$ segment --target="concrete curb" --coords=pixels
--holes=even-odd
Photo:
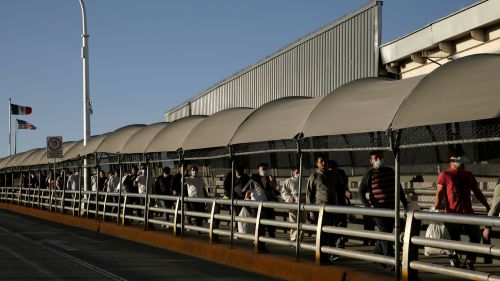
[[[366,272],[342,266],[318,266],[312,261],[297,261],[290,257],[278,256],[270,254],[257,254],[247,249],[231,249],[225,244],[210,243],[196,239],[176,237],[159,232],[147,231],[136,228],[119,226],[115,223],[102,222],[92,219],[74,217],[26,207],[4,203],[0,203],[0,209],[11,211],[50,221],[101,233],[136,242],[176,252],[252,272],[280,279],[291,280],[329,280],[336,281],[393,280],[393,278],[380,274]]]

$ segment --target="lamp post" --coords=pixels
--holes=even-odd
[[[90,117],[89,84],[89,61],[88,42],[88,38],[86,22],[86,12],[83,0],[79,0],[81,8],[82,18],[82,46],[81,53],[83,68],[83,134],[83,143],[84,149],[90,140]],[[83,172],[84,182],[84,189],[88,191],[88,180],[87,163],[87,159],[85,155],[84,162],[84,168]]]

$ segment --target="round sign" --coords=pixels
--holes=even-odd
[[[48,148],[53,151],[55,151],[60,150],[62,144],[60,139],[58,138],[50,138],[48,141]]]

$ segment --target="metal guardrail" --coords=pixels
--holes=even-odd
[[[255,251],[259,251],[258,242],[296,248],[297,243],[289,240],[259,235],[259,229],[268,226],[290,230],[297,229],[297,223],[263,218],[263,208],[269,208],[287,213],[291,210],[296,210],[298,204],[274,202],[260,202],[241,200],[234,200],[235,208],[243,207],[256,209],[257,217],[240,217],[237,213],[232,222],[232,215],[220,212],[231,207],[231,200],[207,198],[184,198],[184,204],[196,203],[206,205],[203,211],[186,209],[184,218],[181,217],[182,201],[175,196],[79,191],[47,190],[4,187],[0,189],[0,202],[15,204],[78,216],[93,216],[97,219],[108,220],[124,225],[131,221],[144,223],[144,228],[155,226],[172,228],[174,235],[179,235],[183,226],[186,231],[193,231],[208,234],[209,242],[225,236],[254,242]],[[440,222],[495,227],[500,226],[500,218],[474,215],[463,215],[423,212],[418,210],[405,211],[401,209],[400,217],[406,221],[405,233],[402,237],[403,248],[402,255],[402,275],[405,280],[418,280],[418,271],[429,272],[475,280],[500,280],[500,276],[491,273],[460,269],[442,265],[419,261],[418,249],[426,246],[458,250],[500,257],[500,246],[448,240],[440,240],[421,237],[422,222]],[[298,241],[299,250],[315,252],[315,261],[320,264],[320,254],[331,254],[349,258],[384,264],[391,266],[395,265],[394,257],[368,253],[350,248],[338,248],[320,244],[322,235],[331,234],[362,239],[374,239],[394,242],[394,234],[365,230],[357,230],[323,224],[323,219],[326,214],[339,214],[394,218],[394,211],[389,209],[380,209],[349,206],[329,206],[300,204],[300,212],[318,212],[318,223],[303,222],[300,226],[300,232],[310,232],[315,242]],[[221,226],[224,222],[228,224],[240,222],[255,225],[255,232],[251,234],[235,232],[231,236],[231,231]],[[181,219],[189,222],[192,217],[202,219],[207,222],[200,225],[186,223],[182,224]]]

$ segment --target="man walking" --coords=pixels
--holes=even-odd
[[[390,209],[394,209],[395,203],[395,173],[392,168],[384,166],[383,151],[371,151],[370,153],[369,160],[371,168],[363,178],[359,187],[358,194],[359,198],[365,207]],[[392,244],[388,241],[378,240],[375,243],[374,253],[386,256],[394,256],[394,252]],[[380,232],[392,233],[394,226],[394,219],[390,218],[374,217],[373,219]],[[405,208],[408,206],[408,202],[404,194],[402,187],[399,185],[401,197],[400,200]]]
[[[442,200],[446,197],[445,204],[445,212],[459,214],[474,214],[474,210],[472,209],[471,190],[476,197],[486,208],[488,212],[490,208],[474,176],[471,172],[464,170],[463,156],[461,152],[451,151],[448,156],[450,166],[447,170],[440,173],[437,182],[437,189],[434,206],[435,210],[439,208]],[[481,237],[480,228],[476,225],[459,225],[446,223],[452,240],[460,241],[460,234],[468,234],[470,242],[479,244]],[[463,268],[474,270],[474,264],[476,260],[476,253],[467,253]],[[455,267],[460,267],[460,261],[457,254],[450,255],[450,264]]]
[[[338,190],[343,189],[343,184],[336,172],[328,169],[326,156],[318,155],[315,159],[316,170],[309,178],[307,183],[306,200],[306,204],[331,205],[338,205],[339,201],[338,194]],[[335,246],[335,242],[338,237],[335,235],[327,233],[322,233],[321,235],[320,242],[321,246]],[[331,226],[336,224],[337,219],[334,214],[325,212],[323,215],[323,225],[327,225]],[[338,256],[321,253],[320,260],[323,263],[328,262],[332,262],[338,259]],[[317,224],[318,213],[310,211],[309,216],[310,221]]]

